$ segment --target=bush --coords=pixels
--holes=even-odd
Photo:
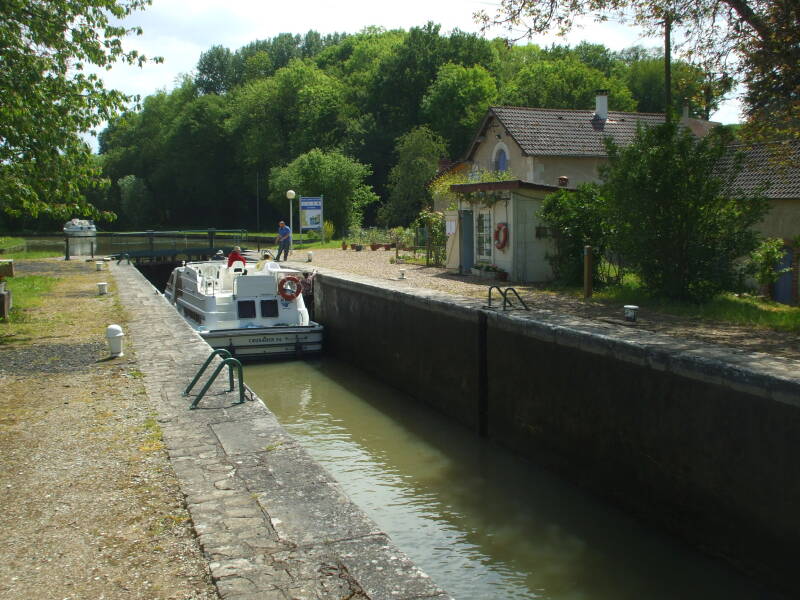
[[[763,289],[768,291],[770,286],[774,285],[783,274],[791,270],[791,268],[777,268],[783,258],[784,254],[784,242],[778,238],[769,238],[761,241],[758,247],[751,253],[749,263],[749,271]]]
[[[632,143],[623,149],[607,139],[610,163],[600,169],[604,180],[603,193],[608,202],[607,223],[612,224],[610,243],[638,272],[646,288],[652,293],[679,300],[704,301],[723,290],[730,289],[736,282],[736,260],[754,250],[757,238],[752,226],[761,220],[767,209],[765,198],[740,193],[731,186],[738,168],[738,161],[728,152],[729,131],[713,132],[703,139],[696,139],[689,130],[671,122],[660,126],[639,129]]]
[[[323,226],[324,240],[328,241],[332,240],[335,232],[335,227],[332,221],[328,220],[324,220]]]
[[[592,246],[593,262],[593,278],[596,282],[603,283],[598,279],[599,266],[607,248],[608,237],[606,219],[606,202],[596,184],[581,184],[576,191],[561,190],[546,197],[539,215],[546,224],[554,240],[556,252],[547,256],[556,279],[565,284],[580,284],[583,279],[584,246],[588,245]]]

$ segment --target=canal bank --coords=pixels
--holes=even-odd
[[[129,316],[129,342],[135,346],[147,393],[158,410],[158,421],[194,525],[221,597],[234,599],[337,598],[445,599],[450,597],[414,565],[347,496],[338,484],[286,433],[269,410],[259,400],[237,404],[239,393],[229,393],[224,384],[214,386],[196,411],[187,410],[191,400],[181,393],[208,355],[210,349],[131,264],[111,265],[119,293]]]
[[[654,522],[770,583],[797,594],[793,552],[800,538],[800,518],[795,509],[800,499],[800,437],[800,386],[795,363],[621,327],[605,327],[576,318],[541,312],[503,314],[483,309],[481,301],[424,290],[409,290],[399,282],[379,281],[320,269],[315,282],[316,318],[326,325],[328,351],[408,393],[468,427],[614,501],[628,511]]]

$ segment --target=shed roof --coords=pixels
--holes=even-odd
[[[521,180],[509,180],[507,181],[479,182],[472,183],[454,184],[450,186],[451,191],[459,193],[464,193],[500,191],[506,191],[522,189],[535,190],[550,192],[568,188],[563,187],[533,183]]]

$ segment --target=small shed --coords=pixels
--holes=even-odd
[[[555,249],[546,228],[538,215],[545,196],[565,188],[517,180],[492,182],[459,184],[451,186],[451,190],[459,195],[457,211],[448,211],[446,218],[449,222],[448,267],[465,275],[477,266],[495,266],[509,274],[514,281],[529,282],[540,282],[552,279],[552,271],[547,256]]]

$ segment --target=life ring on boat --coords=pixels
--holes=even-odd
[[[497,249],[501,249],[505,248],[508,242],[508,227],[506,223],[498,223],[494,232],[493,236],[494,240],[494,244]]]
[[[301,293],[301,283],[299,278],[292,275],[288,275],[280,280],[278,284],[278,293],[284,300],[291,301],[297,298]]]

